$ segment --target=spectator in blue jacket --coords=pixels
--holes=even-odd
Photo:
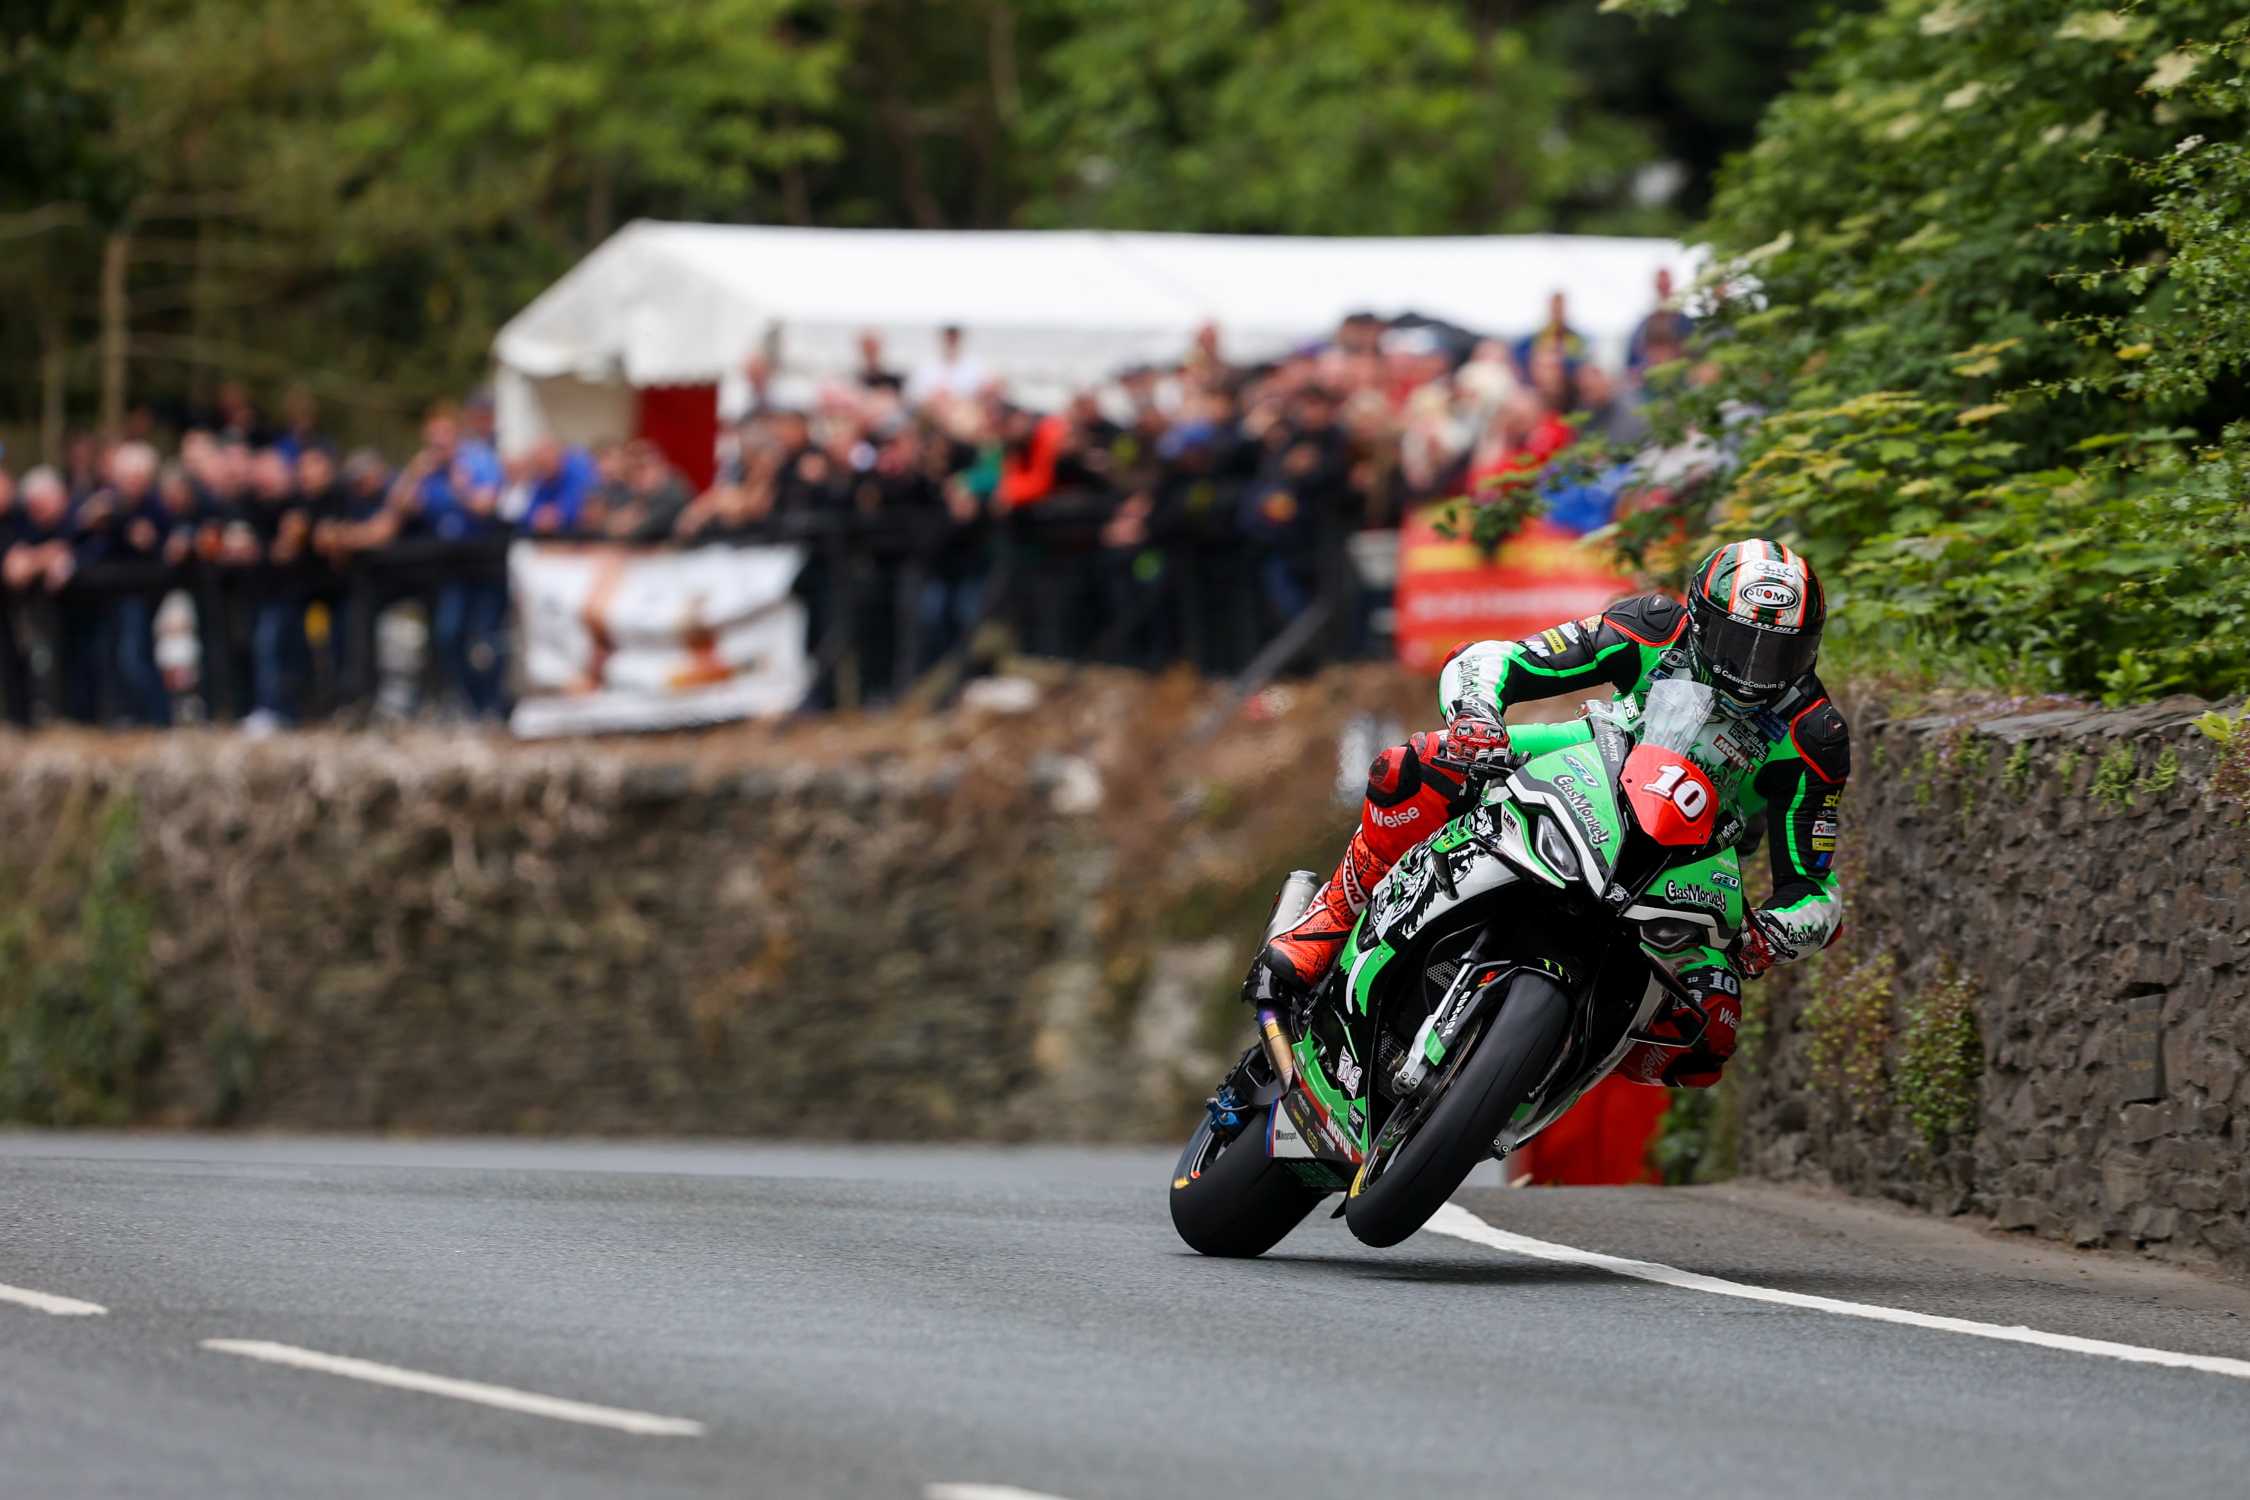
[[[520,523],[523,530],[540,535],[570,534],[593,528],[601,474],[595,461],[587,449],[548,437],[538,440],[525,457],[523,474],[529,495]]]
[[[466,541],[498,536],[505,529],[497,513],[504,472],[490,447],[463,436],[459,416],[450,406],[433,409],[424,423],[424,448],[400,474],[392,490],[393,505],[410,516],[417,515],[430,533],[443,540]],[[505,670],[507,596],[504,577],[471,577],[440,587],[432,603],[431,640],[443,673],[472,717],[497,717],[501,712]]]
[[[448,405],[434,408],[423,423],[424,448],[401,471],[394,485],[394,502],[409,514],[418,514],[428,532],[444,540],[461,540],[496,534],[502,527],[496,512],[504,474],[491,448],[463,436],[458,414]]]

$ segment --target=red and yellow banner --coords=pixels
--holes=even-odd
[[[1435,677],[1453,646],[1468,640],[1524,637],[1562,621],[1593,614],[1632,590],[1632,582],[1617,573],[1602,551],[1552,521],[1535,517],[1489,558],[1469,540],[1467,512],[1458,512],[1460,535],[1451,539],[1438,533],[1436,521],[1450,507],[1429,505],[1407,517],[1400,531],[1395,632],[1399,660],[1411,670]]]

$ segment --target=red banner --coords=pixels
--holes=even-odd
[[[1461,536],[1440,536],[1435,522],[1449,507],[1430,505],[1407,517],[1400,532],[1395,631],[1399,660],[1411,670],[1435,677],[1451,649],[1465,640],[1521,638],[1563,621],[1593,614],[1632,590],[1631,581],[1617,574],[1600,549],[1583,543],[1576,534],[1546,519],[1534,519],[1488,558],[1467,538],[1468,514],[1458,509]]]

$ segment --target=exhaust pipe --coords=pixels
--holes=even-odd
[[[1308,908],[1321,883],[1321,877],[1314,871],[1299,869],[1290,872],[1277,893],[1261,943],[1269,942],[1297,922]],[[1294,1060],[1287,1035],[1276,1012],[1270,1008],[1261,1008],[1257,1015],[1259,1028],[1268,1056],[1284,1089],[1293,1086],[1295,1079]]]

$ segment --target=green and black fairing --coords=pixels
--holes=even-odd
[[[1759,917],[1779,960],[1802,958],[1829,942],[1841,921],[1843,903],[1834,870],[1844,790],[1851,766],[1846,724],[1815,673],[1808,671],[1788,692],[1764,708],[1716,713],[1691,756],[1719,790],[1722,805],[1748,828],[1763,828],[1771,841],[1772,895]],[[1492,640],[1467,648],[1448,663],[1440,684],[1439,713],[1449,720],[1460,701],[1475,696],[1504,710],[1528,702],[1603,688],[1639,708],[1658,681],[1705,678],[1690,647],[1688,611],[1674,598],[1653,592],[1621,600],[1594,616],[1561,624],[1519,641]],[[1545,737],[1570,726],[1530,725],[1510,731],[1518,747],[1537,754]]]
[[[1509,1147],[1543,1128],[1612,1064],[1667,996],[1687,998],[1676,974],[1697,963],[1718,962],[1743,921],[1742,884],[1735,851],[1719,840],[1688,858],[1641,835],[1621,806],[1617,783],[1632,744],[1629,709],[1595,704],[1586,719],[1518,732],[1517,746],[1528,753],[1511,777],[1488,788],[1482,801],[1407,854],[1376,888],[1332,975],[1296,1018],[1294,1055],[1301,1085],[1289,1101],[1305,1143],[1336,1170],[1356,1169],[1393,1110],[1471,1043],[1469,995],[1533,968],[1584,999],[1552,1078],[1569,1083],[1526,1105]],[[1635,937],[1628,949],[1615,943],[1622,923]],[[1736,818],[1721,828],[1729,844],[1741,829]]]

